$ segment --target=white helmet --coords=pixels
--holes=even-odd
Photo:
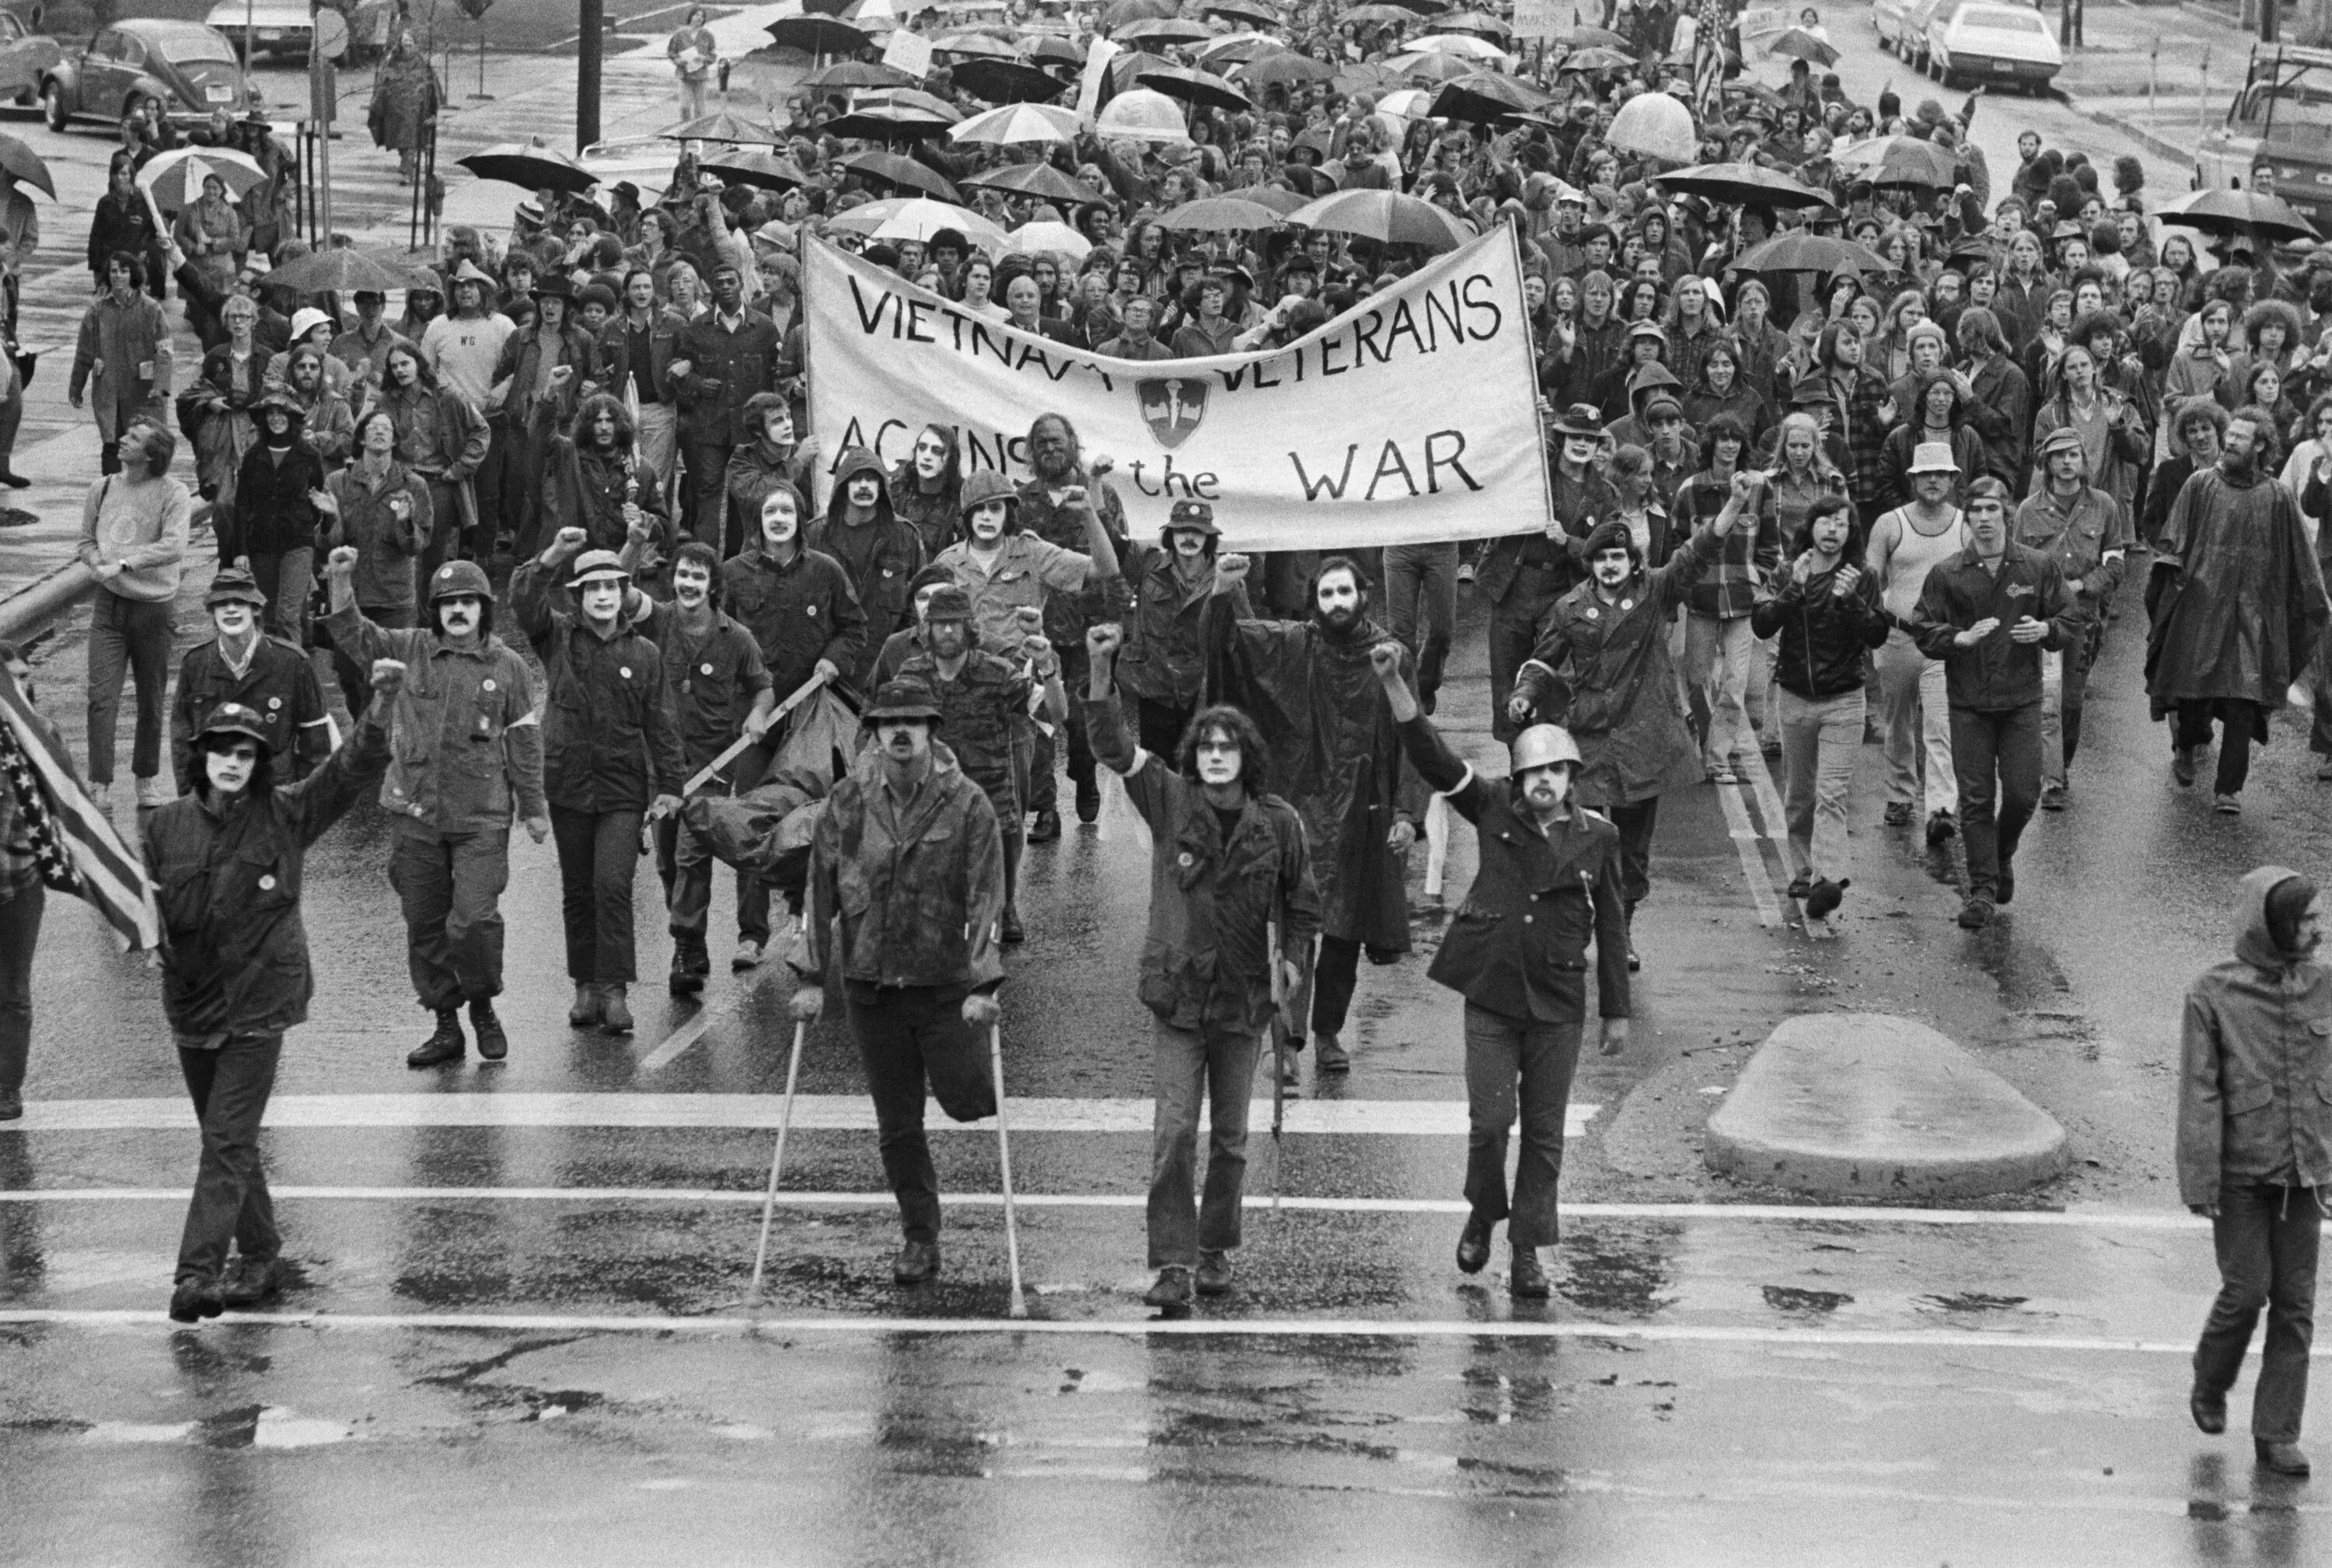
[[[1527,771],[1553,764],[1569,763],[1575,769],[1584,764],[1582,755],[1569,731],[1557,724],[1541,723],[1524,730],[1511,745],[1511,776],[1518,779]]]

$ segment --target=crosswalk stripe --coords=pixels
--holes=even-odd
[[[779,1124],[784,1098],[770,1095],[480,1094],[452,1095],[284,1095],[272,1100],[265,1119],[269,1128],[581,1127],[773,1129]],[[1303,1134],[1464,1136],[1468,1131],[1467,1105],[1455,1101],[1294,1100],[1285,1104],[1285,1130]],[[186,1100],[158,1097],[28,1102],[22,1119],[0,1125],[0,1133],[192,1130],[197,1123]],[[1147,1098],[1013,1098],[1008,1102],[1013,1132],[1148,1133],[1154,1120],[1154,1102]],[[791,1125],[800,1130],[873,1132],[877,1127],[872,1102],[863,1095],[798,1095]],[[1575,1103],[1567,1108],[1566,1133],[1576,1136],[1601,1107]],[[1268,1133],[1271,1103],[1258,1098],[1250,1104],[1250,1133]],[[933,1117],[931,1132],[993,1130],[993,1120],[956,1123]]]
[[[1944,1329],[1901,1331],[1600,1323],[1583,1321],[1240,1318],[1214,1316],[1056,1319],[884,1316],[794,1316],[484,1313],[362,1314],[291,1310],[225,1314],[215,1320],[222,1326],[351,1331],[620,1334],[710,1338],[865,1335],[961,1336],[989,1334],[1131,1338],[1161,1337],[1573,1340],[1648,1343],[1802,1347],[1810,1349],[1879,1348],[2189,1357],[2193,1343]],[[0,1324],[183,1331],[160,1310],[0,1309]],[[2332,1357],[2332,1343],[2314,1348],[2314,1357]]]
[[[1759,843],[1763,836],[1752,821],[1737,785],[1716,784],[1716,788],[1761,925],[1771,928],[1782,925],[1783,920],[1774,886]]]

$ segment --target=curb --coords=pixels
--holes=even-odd
[[[2084,119],[2128,137],[2155,156],[2170,160],[2192,178],[2195,156],[2195,148],[2181,147],[2117,114],[2082,107],[2079,100],[2068,95],[2067,105]]]

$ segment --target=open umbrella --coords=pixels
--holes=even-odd
[[[1673,191],[1698,195],[1718,202],[1778,207],[1792,207],[1832,205],[1827,196],[1808,187],[1782,172],[1756,165],[1739,163],[1721,163],[1696,166],[1655,176],[1655,182]]]
[[[905,186],[950,202],[959,199],[957,191],[940,173],[909,158],[885,151],[868,150],[848,155],[837,160],[836,166],[894,186]]]
[[[1073,142],[1080,131],[1080,121],[1075,110],[1055,105],[1028,103],[1008,103],[968,119],[949,129],[949,139],[964,144],[1006,146]]]
[[[919,110],[951,126],[961,122],[965,117],[961,111],[947,101],[926,91],[913,87],[894,87],[862,91],[855,107],[861,109],[878,107]]]
[[[1382,61],[1347,64],[1336,71],[1333,80],[1336,88],[1346,93],[1380,92],[1389,90],[1400,81]]]
[[[1410,52],[1449,53],[1467,61],[1505,63],[1512,58],[1507,52],[1481,38],[1462,33],[1441,33],[1411,39],[1405,45]]]
[[[1064,37],[1047,34],[1037,36],[1027,41],[1024,52],[1030,62],[1050,62],[1081,67],[1085,61],[1086,52],[1078,43]]]
[[[1096,120],[1096,133],[1104,139],[1117,139],[1156,144],[1177,144],[1190,141],[1183,110],[1175,100],[1152,89],[1138,88],[1118,94],[1104,107]]]
[[[224,181],[231,196],[237,196],[267,180],[266,175],[250,157],[229,149],[182,148],[157,155],[137,172],[134,184],[149,194],[156,205],[167,211],[177,211],[199,196],[205,177],[215,174]]]
[[[20,183],[33,186],[55,198],[56,195],[53,176],[46,163],[30,146],[13,135],[0,134],[0,169]]]
[[[1475,238],[1472,230],[1446,211],[1419,198],[1386,190],[1356,189],[1326,196],[1295,210],[1287,221],[1305,227],[1352,234],[1393,244],[1419,245],[1436,253],[1457,249]]]
[[[922,197],[891,199],[865,204],[828,221],[829,228],[858,233],[875,239],[911,239],[927,242],[943,229],[955,229],[985,250],[999,251],[1008,243],[1005,230],[964,206]]]
[[[1237,194],[1237,199],[1264,206],[1284,218],[1314,199],[1313,196],[1296,190],[1274,186],[1242,187]],[[1307,176],[1317,175],[1322,171],[1289,169],[1283,177],[1295,178],[1300,173]],[[1327,187],[1333,189],[1333,181]]]
[[[1735,257],[1727,270],[1760,272],[1806,272],[1827,273],[1842,272],[1859,272],[1881,268],[1884,264],[1860,245],[1846,240],[1794,230],[1764,242]]]
[[[1026,162],[965,177],[957,183],[964,186],[996,189],[1060,202],[1084,205],[1106,201],[1104,194],[1071,177],[1048,164]]]
[[[1832,153],[1832,167],[1880,186],[1928,188],[1948,190],[1957,183],[1957,156],[1929,142],[1901,134],[1870,139]]]
[[[1166,229],[1201,232],[1251,232],[1279,227],[1284,215],[1268,206],[1237,195],[1202,198],[1183,204],[1161,215],[1155,222]]]
[[[1458,120],[1477,124],[1492,124],[1520,113],[1541,110],[1550,101],[1547,95],[1515,78],[1491,72],[1475,72],[1443,84],[1431,101],[1430,117]]]
[[[1008,253],[1031,255],[1042,253],[1058,253],[1081,262],[1094,248],[1090,238],[1066,224],[1047,219],[1023,224],[1007,235],[1003,248]]]
[[[483,179],[511,184],[529,190],[549,189],[578,194],[597,184],[596,177],[560,148],[540,137],[530,137],[524,141],[496,144],[455,161]]]
[[[975,57],[951,67],[951,77],[959,90],[989,103],[1040,102],[1055,97],[1064,90],[1061,81],[1035,65],[1023,61]]]
[[[1237,112],[1251,109],[1251,100],[1220,78],[1197,70],[1175,68],[1167,70],[1147,72],[1135,79],[1143,86],[1197,105]]]
[[[1112,42],[1161,47],[1196,43],[1211,35],[1211,30],[1199,23],[1175,18],[1143,18],[1111,29],[1110,35]]]
[[[1405,121],[1429,118],[1433,114],[1432,105],[1437,94],[1425,89],[1402,89],[1384,95],[1377,101],[1376,113]]]
[[[1633,68],[1638,62],[1633,56],[1622,51],[1604,46],[1593,46],[1575,51],[1564,57],[1558,66],[1559,72],[1571,72]]]
[[[1374,3],[1354,6],[1339,14],[1337,21],[1343,24],[1369,25],[1408,25],[1417,23],[1418,17],[1404,7],[1389,4]]]
[[[1283,19],[1275,8],[1260,0],[1207,0],[1199,8],[1201,14],[1252,24],[1257,27],[1275,28],[1283,25]]]
[[[1696,157],[1698,143],[1691,110],[1667,92],[1643,92],[1621,104],[1607,134],[1606,141],[1616,148],[1689,165]]]
[[[1017,60],[1020,58],[1019,50],[1001,40],[976,30],[935,36],[932,41],[936,51],[953,57],[958,61],[978,58]]]
[[[946,137],[955,122],[920,107],[877,105],[859,109],[825,122],[821,129],[825,133],[847,139],[875,140],[889,142],[931,140]]]
[[[1496,39],[1511,38],[1513,30],[1507,23],[1493,15],[1478,11],[1467,11],[1434,19],[1433,24],[1445,33],[1477,33]]]
[[[2159,220],[2209,233],[2235,235],[2257,234],[2262,238],[2289,240],[2319,238],[2318,231],[2302,214],[2280,198],[2257,190],[2217,188],[2192,192],[2165,202],[2155,210]]]
[[[855,0],[802,0],[801,10],[808,14],[829,16],[837,16],[854,4]]]
[[[1383,65],[1388,73],[1397,79],[1419,84],[1437,84],[1479,73],[1479,66],[1474,62],[1446,53],[1425,52],[1404,53],[1386,61]]]
[[[280,285],[302,293],[330,291],[385,292],[414,287],[443,287],[435,272],[403,257],[349,248],[330,248],[295,258],[268,273],[269,286]]]
[[[1109,61],[1107,67],[1113,86],[1120,88],[1137,84],[1140,74],[1152,71],[1164,71],[1176,69],[1176,61],[1156,53],[1130,49],[1116,55]]]
[[[772,144],[783,139],[775,127],[723,110],[683,121],[658,134],[660,139],[708,141],[736,144]]]
[[[1808,60],[1827,66],[1836,63],[1840,57],[1840,51],[1828,42],[1797,27],[1792,27],[1776,35],[1764,47],[1768,55]]]
[[[1428,16],[1448,9],[1444,0],[1392,0],[1392,3],[1414,13]]]
[[[1573,49],[1594,46],[1605,47],[1623,51],[1632,51],[1634,44],[1623,35],[1610,30],[1592,25],[1581,25],[1553,35],[1548,42],[1561,43]]]
[[[903,72],[878,62],[846,60],[825,67],[804,77],[798,85],[804,91],[820,93],[851,89],[911,85],[916,79]]]
[[[733,149],[715,158],[703,159],[699,167],[733,183],[779,191],[808,185],[811,177],[789,160],[764,149]]]
[[[1258,56],[1239,68],[1240,81],[1257,89],[1273,85],[1302,85],[1331,81],[1338,75],[1333,66],[1290,50]]]
[[[874,49],[875,42],[867,31],[835,18],[812,14],[781,17],[764,27],[777,45],[799,49],[811,54],[855,56]]]
[[[1219,71],[1232,65],[1285,50],[1285,45],[1277,39],[1262,33],[1247,33],[1224,35],[1198,47],[1196,52],[1207,69]]]

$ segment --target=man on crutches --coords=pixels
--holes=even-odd
[[[1262,1029],[1286,1027],[1274,1013],[1276,999],[1298,993],[1321,919],[1302,820],[1292,805],[1267,791],[1265,746],[1253,721],[1235,706],[1206,707],[1190,721],[1172,759],[1158,759],[1130,741],[1113,680],[1122,628],[1105,624],[1088,628],[1089,674],[1084,712],[1095,760],[1119,774],[1152,837],[1152,896],[1137,994],[1154,1014],[1153,1076],[1156,1106],[1148,1215],[1149,1264],[1160,1272],[1144,1301],[1168,1310],[1188,1308],[1193,1294],[1223,1295],[1233,1283],[1228,1253],[1240,1242],[1247,1123]],[[1202,1206],[1194,1202],[1197,1127],[1202,1095],[1210,1102],[1210,1150]],[[1276,923],[1277,951],[1267,934]]]
[[[900,1209],[904,1238],[892,1272],[903,1286],[931,1280],[941,1271],[939,1188],[924,1131],[925,1085],[951,1120],[971,1122],[998,1114],[989,1033],[1000,1013],[995,992],[1004,980],[997,929],[1004,902],[1003,855],[997,817],[985,791],[964,776],[950,749],[934,737],[941,710],[932,690],[920,683],[895,679],[883,685],[862,716],[875,739],[830,793],[813,840],[800,933],[788,961],[801,982],[791,1001],[795,1018],[808,1022],[820,1014],[829,940],[838,959],[848,1020],[858,1045],[874,1104],[883,1164]]]

